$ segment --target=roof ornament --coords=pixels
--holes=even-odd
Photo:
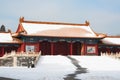
[[[19,21],[21,24],[24,20],[24,17],[20,17]]]
[[[88,27],[90,25],[89,21],[86,20],[85,23]]]

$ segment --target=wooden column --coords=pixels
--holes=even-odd
[[[41,52],[41,46],[39,41],[39,52]]]
[[[1,56],[5,55],[4,54],[4,47],[2,47],[2,51]]]
[[[87,51],[86,52],[86,47],[85,43],[82,43],[81,54],[81,55],[85,55]]]
[[[110,49],[111,48],[107,47],[107,53],[110,54]]]
[[[20,52],[21,50],[21,44],[20,44],[17,50],[17,52]]]
[[[96,44],[96,55],[99,55],[98,46],[98,44]]]
[[[36,47],[35,52],[39,52],[40,51],[39,48],[39,42],[35,43],[35,49]]]
[[[73,44],[71,40],[70,45],[70,55],[74,54],[73,53]]]
[[[24,52],[25,52],[25,43],[22,43],[21,46],[21,51]]]
[[[51,41],[51,55],[54,55],[54,43],[55,42]]]

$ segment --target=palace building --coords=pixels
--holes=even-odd
[[[42,55],[100,55],[101,52],[109,52],[109,53],[113,52],[115,53],[120,52],[120,36],[110,36],[103,34],[97,33],[92,30],[88,21],[87,21],[83,24],[66,23],[54,22],[44,22],[32,21],[24,20],[24,17],[23,17],[21,18],[20,18],[18,27],[15,33],[7,32],[0,32],[0,56],[3,56],[6,52],[8,53],[14,50],[14,51],[19,52],[40,52],[41,50]]]

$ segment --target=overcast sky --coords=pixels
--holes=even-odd
[[[87,19],[90,23],[90,26],[95,32],[100,33],[104,33],[110,35],[120,35],[120,0],[0,0],[0,26],[3,24],[8,28],[15,32],[18,26],[19,22],[19,19],[22,15],[25,19],[26,20],[30,20],[45,21],[55,22],[54,21],[60,22],[77,23],[84,23]]]

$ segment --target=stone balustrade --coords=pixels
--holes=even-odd
[[[9,66],[14,67],[31,67],[31,64],[34,64],[34,67],[37,63],[37,62],[39,59],[41,55],[41,52],[29,52],[31,53],[27,52],[17,52],[13,51],[10,53],[4,53],[6,54],[2,57],[0,57],[0,66],[6,66],[11,67]]]
[[[117,58],[120,59],[120,52],[118,53],[101,53],[101,56],[108,56],[113,58]]]

